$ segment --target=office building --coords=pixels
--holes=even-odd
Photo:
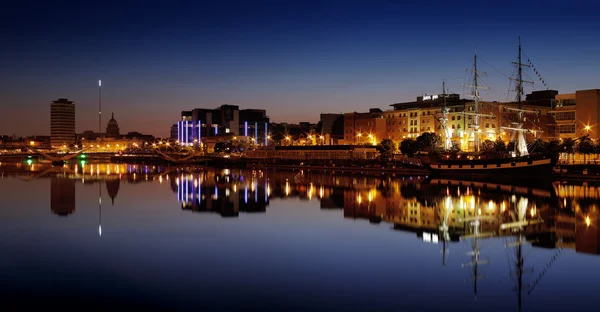
[[[54,101],[50,104],[51,144],[52,148],[67,148],[76,143],[75,124],[75,104],[71,101],[65,98],[59,98],[58,100]]]
[[[250,109],[240,110],[239,106],[226,104],[214,109],[197,108],[190,111],[183,111],[181,114],[181,119],[177,124],[177,141],[189,145],[197,144],[201,143],[204,138],[227,135],[244,137],[249,143],[253,143],[257,145],[268,145],[269,118],[266,115],[266,111],[259,109]]]
[[[552,109],[550,112],[553,118],[549,125],[549,130],[559,139],[570,138],[574,139],[588,134],[593,139],[599,138],[600,132],[597,130],[600,123],[600,89],[593,89],[591,90],[581,90],[568,94],[556,94]]]

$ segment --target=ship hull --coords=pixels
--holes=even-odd
[[[466,178],[497,177],[520,179],[545,179],[551,177],[553,169],[557,161],[557,156],[541,154],[524,157],[506,158],[484,159],[471,160],[467,159],[454,159],[432,158],[425,157],[421,159],[424,166],[430,170],[432,176],[462,177]]]

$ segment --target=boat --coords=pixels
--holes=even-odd
[[[446,176],[468,178],[496,176],[513,177],[532,179],[544,179],[551,175],[559,157],[558,153],[549,151],[541,151],[529,152],[525,138],[525,133],[530,131],[524,127],[525,118],[524,113],[532,111],[522,109],[523,82],[522,73],[521,46],[519,37],[518,60],[518,75],[516,79],[516,87],[518,108],[509,108],[515,115],[515,121],[501,129],[512,132],[516,138],[514,150],[502,155],[481,151],[480,145],[478,117],[487,115],[479,113],[478,109],[479,101],[479,89],[484,88],[478,85],[477,56],[474,57],[473,81],[473,87],[474,108],[473,112],[465,112],[464,114],[473,115],[474,152],[462,152],[455,149],[451,146],[450,131],[444,131],[444,150],[440,152],[434,152],[418,155],[423,166],[430,171],[432,176]],[[443,105],[441,123],[445,128],[448,109]]]

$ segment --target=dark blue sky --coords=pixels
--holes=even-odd
[[[105,2],[76,2],[69,4],[64,1],[60,4],[49,2],[4,5],[0,15],[0,33],[3,43],[0,49],[0,103],[3,112],[0,118],[0,134],[49,134],[49,102],[65,96],[77,104],[77,131],[97,129],[98,79],[103,79],[103,125],[113,110],[123,132],[139,131],[160,136],[168,135],[169,126],[177,120],[181,110],[203,107],[213,108],[225,103],[238,105],[242,108],[264,108],[274,122],[318,121],[319,113],[365,111],[372,107],[387,109],[391,103],[411,100],[423,93],[438,93],[444,78],[450,91],[464,94],[465,68],[471,67],[474,47],[482,60],[479,68],[488,72],[483,81],[492,88],[483,95],[486,100],[504,100],[512,97],[506,77],[513,73],[510,63],[517,55],[517,37],[521,36],[525,56],[531,59],[549,87],[563,93],[600,87],[600,20],[596,17],[600,6],[592,1],[545,1],[538,3],[527,1],[413,1],[285,1]],[[545,89],[532,71],[528,77],[536,81],[535,89]]]

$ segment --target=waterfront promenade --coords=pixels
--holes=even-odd
[[[162,164],[180,164],[222,167],[232,167],[262,169],[267,168],[320,170],[324,171],[345,172],[355,172],[375,174],[384,173],[406,175],[426,175],[430,172],[421,165],[418,159],[408,158],[386,162],[374,160],[329,160],[285,161],[273,159],[259,159],[217,154],[195,155],[180,153],[146,153],[126,154],[104,153],[82,153],[75,157],[73,153],[62,154],[58,153],[36,153],[31,151],[29,152],[0,153],[0,162],[38,161],[44,162],[63,157],[72,161],[129,163]],[[580,162],[573,162],[559,161],[554,169],[553,178],[557,180],[600,180],[600,163],[592,161]]]

